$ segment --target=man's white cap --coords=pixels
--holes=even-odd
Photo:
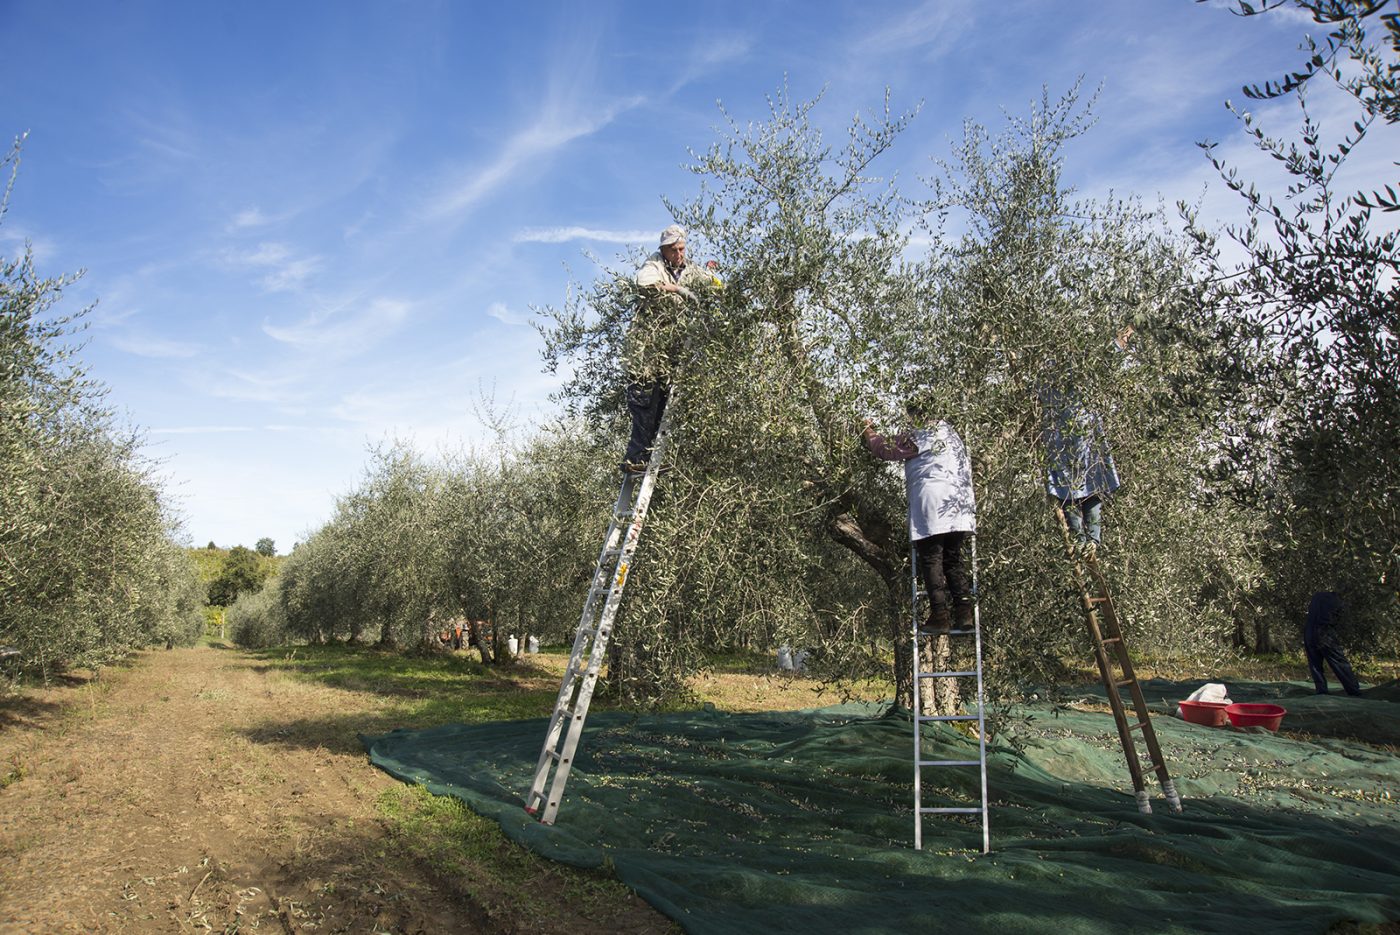
[[[684,242],[686,238],[686,232],[680,225],[672,224],[664,229],[661,233],[660,238],[660,245],[665,246],[675,244],[679,242]]]

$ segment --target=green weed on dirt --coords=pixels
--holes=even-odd
[[[523,931],[608,931],[653,930],[666,922],[646,908],[609,872],[580,870],[546,861],[509,842],[496,823],[471,812],[455,799],[433,796],[420,787],[390,789],[377,805],[400,849],[432,867],[434,874],[450,879],[483,913],[487,927]],[[468,653],[407,655],[360,646],[333,645],[286,647],[254,653],[263,665],[290,678],[375,696],[370,713],[362,706],[354,730],[369,735],[398,728],[417,729],[453,723],[477,723],[547,717],[552,709],[567,660],[567,648],[554,648],[503,666],[487,666]],[[714,659],[711,670],[693,679],[692,692],[699,702],[734,711],[807,708],[835,703],[843,699],[821,682],[774,671],[768,656]],[[594,711],[613,707],[608,698],[595,696]]]
[[[678,931],[636,897],[608,871],[581,870],[544,860],[508,840],[495,822],[472,813],[456,798],[433,796],[421,787],[399,786],[384,792],[377,804],[399,854],[426,866],[449,888],[460,893],[480,912],[483,931],[601,933]],[[334,645],[285,648],[255,653],[265,666],[296,679],[375,696],[382,705],[355,725],[360,733],[373,734],[399,727],[413,729],[452,723],[472,723],[545,717],[551,712],[566,661],[562,653],[545,654],[499,667],[486,666],[465,653],[409,656],[362,647]]]
[[[624,914],[633,892],[607,872],[580,870],[548,861],[504,839],[496,822],[473,813],[457,798],[433,795],[422,786],[403,786],[387,790],[379,799],[380,810],[390,820],[395,844],[435,868],[439,873],[456,877],[489,919],[519,931],[540,931],[566,906],[594,924],[606,927]]]
[[[557,678],[544,670],[524,663],[491,668],[464,654],[404,655],[362,647],[335,645],[272,650],[257,653],[267,665],[299,679],[314,681],[337,688],[374,694],[389,702],[393,717],[403,722],[398,726],[418,728],[453,722],[471,723],[546,716],[559,689]]]

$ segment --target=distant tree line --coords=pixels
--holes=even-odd
[[[84,313],[58,315],[54,308],[73,277],[44,278],[37,273],[27,244],[16,258],[0,258],[0,642],[23,651],[17,666],[44,675],[69,666],[97,666],[144,646],[189,644],[202,632],[204,593],[187,553],[173,541],[177,521],[165,503],[152,464],[143,457],[139,435],[119,425],[103,406],[104,388],[84,373],[76,344]],[[8,204],[19,156],[18,143],[0,163],[8,178],[0,218]]]
[[[203,549],[192,549],[189,553],[198,565],[201,581],[205,584],[208,604],[214,608],[226,608],[232,605],[242,593],[258,591],[279,569],[281,560],[276,557],[271,539],[263,538],[253,550],[241,545],[224,550],[211,543]]]

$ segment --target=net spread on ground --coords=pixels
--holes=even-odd
[[[954,817],[925,825],[923,851],[912,850],[908,713],[873,705],[847,705],[795,712],[734,714],[711,710],[641,716],[602,711],[592,715],[568,791],[568,810],[557,826],[543,826],[524,812],[521,798],[539,750],[542,720],[453,725],[364,739],[374,763],[405,781],[421,783],[499,822],[508,837],[547,857],[582,867],[612,866],[623,881],[689,932],[832,931],[863,933],[948,930],[963,932],[1099,931],[1238,932],[1244,919],[1254,931],[1318,933],[1343,920],[1400,920],[1400,702],[1396,684],[1371,689],[1363,699],[1316,695],[1299,683],[1229,683],[1235,700],[1276,701],[1289,709],[1280,733],[1205,727],[1165,716],[1197,683],[1144,682],[1164,751],[1175,765],[1186,813],[1139,815],[1109,714],[1032,704],[1020,710],[1032,717],[988,749],[988,771],[996,851],[981,857],[978,823]],[[974,757],[976,743],[952,726],[930,724],[928,747]],[[1106,712],[1102,686],[1077,695]],[[946,790],[950,798],[977,797],[970,785]],[[975,784],[976,773],[946,779]]]

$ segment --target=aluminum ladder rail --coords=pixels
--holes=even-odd
[[[553,826],[579,745],[584,724],[618,610],[670,435],[670,425],[678,394],[673,387],[664,412],[645,473],[624,475],[578,626],[570,658],[552,714],[525,807],[527,813],[538,816],[542,824]]]
[[[973,624],[971,629],[951,628],[947,631],[932,631],[921,628],[921,599],[926,600],[928,594],[920,587],[916,549],[911,543],[911,593],[913,654],[914,798],[914,848],[922,850],[923,817],[927,815],[950,814],[976,814],[980,816],[983,855],[990,852],[990,840],[986,746],[985,703],[982,671],[982,647],[978,594],[976,536],[974,532],[971,537]],[[980,806],[923,806],[922,771],[926,768],[974,767],[978,767],[980,774]],[[928,723],[977,721],[978,760],[929,759],[925,756],[922,725]],[[943,678],[966,678],[976,676],[976,714],[922,714],[922,682]],[[922,671],[921,649],[929,645],[931,658],[938,658],[937,641],[947,637],[949,651],[940,658],[952,658],[951,640],[969,636],[973,637],[975,666],[972,670]]]
[[[1145,785],[1144,768],[1133,734],[1140,731],[1147,753],[1147,764],[1156,774],[1171,812],[1182,813],[1183,806],[1172,779],[1150,718],[1150,713],[1131,662],[1120,622],[1104,575],[1098,566],[1095,549],[1076,547],[1072,539],[1063,506],[1056,501],[1055,508],[1074,573],[1101,680],[1105,688],[1134,787],[1138,810],[1145,815],[1152,812],[1150,797]],[[1126,687],[1136,720],[1131,723],[1121,692]]]

